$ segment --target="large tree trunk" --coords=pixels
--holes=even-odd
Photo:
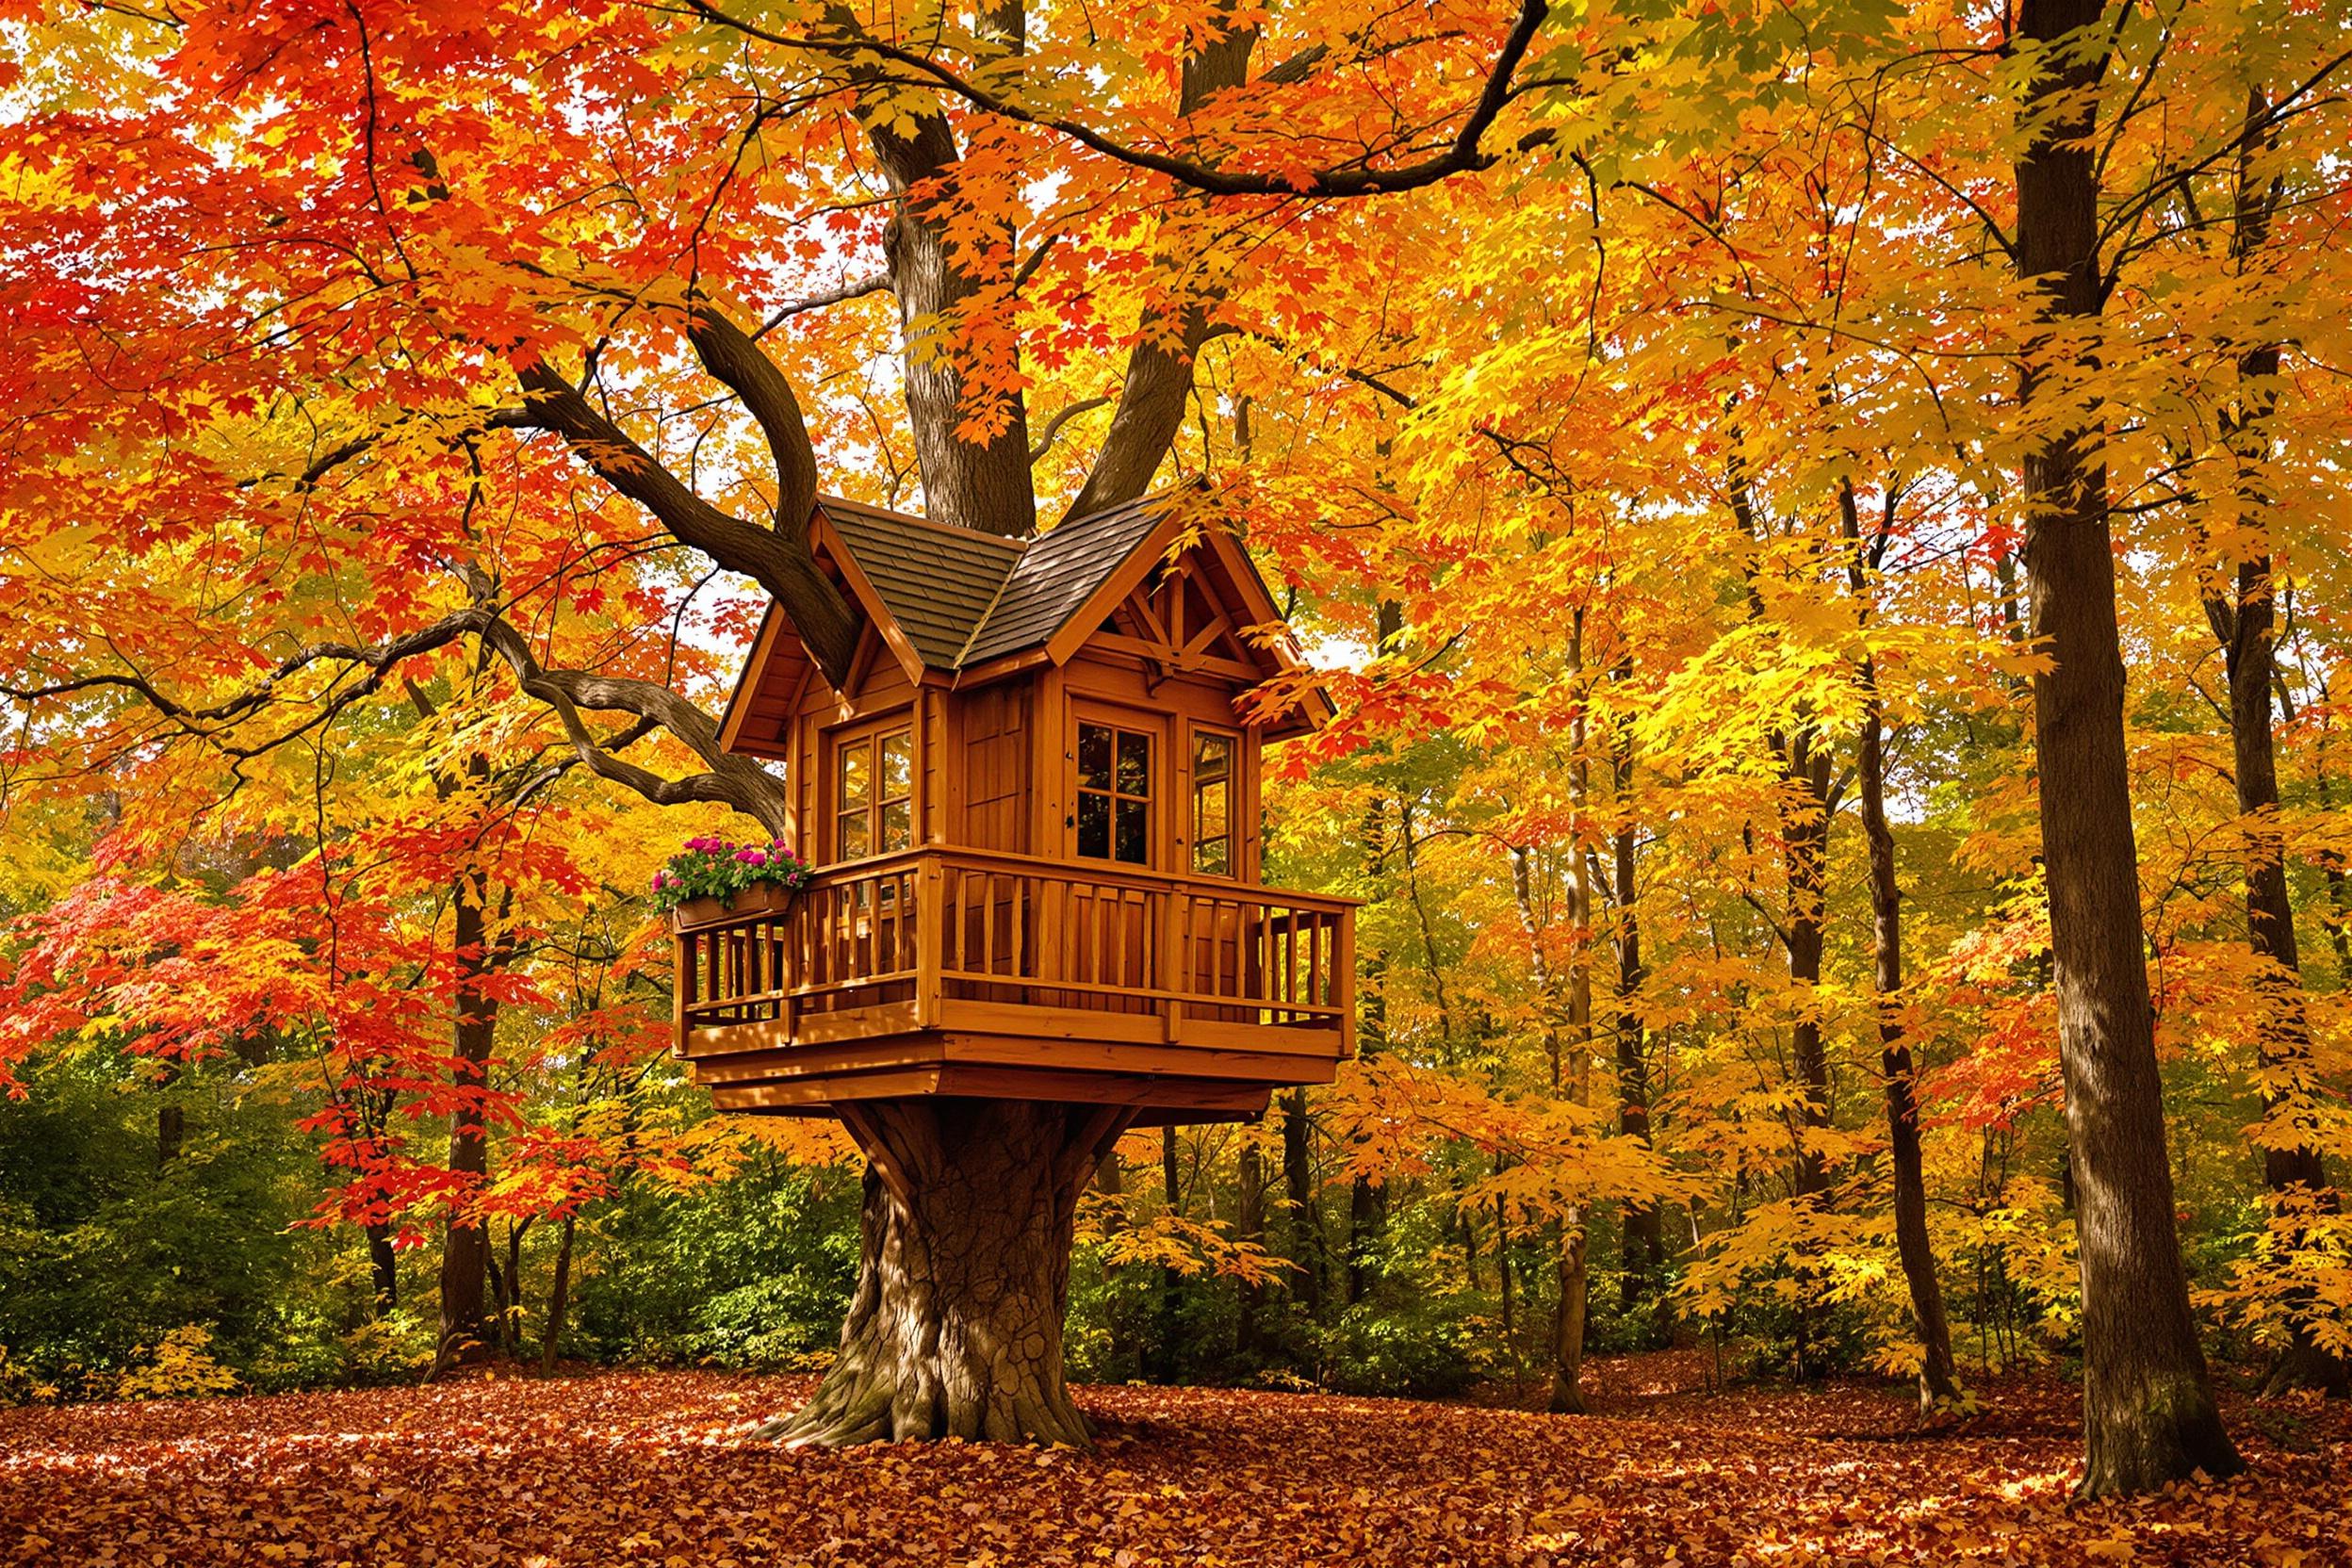
[[[1090,1436],[1064,1384],[1063,1332],[1077,1202],[1102,1157],[1134,1116],[1124,1108],[941,1098],[873,1102],[840,1107],[870,1162],[864,1192],[859,1275],[836,1361],[807,1407],[758,1432],[796,1446],[946,1438],[1086,1446]]]
[[[2200,1470],[2216,1477],[2243,1467],[2217,1414],[2190,1304],[2174,1223],[2175,1205],[2145,958],[2123,720],[2124,687],[2105,470],[2084,451],[2091,430],[2050,429],[2023,461],[2031,630],[2050,658],[2034,678],[2038,793],[2049,894],[2066,1116],[2077,1191],[2084,1345],[2085,1496],[2150,1490]],[[2094,118],[2103,51],[2079,47],[2055,67],[2036,71],[2023,106],[2038,126],[2017,166],[2018,268],[2048,289],[2048,312],[2056,321],[2098,317],[2102,305]],[[2103,0],[2025,0],[2023,38],[2043,46],[2100,24]],[[2023,411],[2049,420],[2042,374],[2029,362],[2020,388]]]

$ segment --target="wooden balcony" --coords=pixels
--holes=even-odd
[[[735,911],[677,929],[677,1050],[723,1110],[818,1114],[839,1102],[924,1093],[1135,1105],[1145,1120],[1230,1119],[1262,1113],[1273,1086],[1327,1082],[1353,1046],[1354,901],[1230,882],[959,849],[925,848],[825,869],[780,908]]]

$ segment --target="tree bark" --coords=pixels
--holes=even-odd
[[[2199,1471],[2221,1477],[2243,1466],[2216,1413],[2174,1228],[2175,1203],[2145,960],[2123,718],[2124,688],[2106,472],[2084,449],[2092,432],[2078,423],[2044,433],[2023,460],[2030,629],[2050,658],[2034,678],[2038,793],[2049,894],[2066,1117],[2077,1191],[2083,1321],[2086,1497],[2150,1490]],[[2025,0],[2022,39],[2037,46],[2068,40],[2070,53],[2037,63],[2022,109],[2036,126],[2016,167],[2017,267],[2045,290],[2052,328],[2100,315],[2103,303],[2094,122],[2104,49],[2082,42],[2102,21],[2103,0]],[[2029,356],[2019,388],[2023,414],[2051,422],[2043,373]]]
[[[1558,1263],[1558,1288],[1553,1332],[1553,1365],[1546,1408],[1553,1413],[1585,1414],[1588,1410],[1580,1380],[1588,1306],[1587,1233],[1579,1215],[1563,1223]]]
[[[1919,1406],[1922,1418],[1956,1408],[1962,1396],[1928,1228],[1916,1069],[1901,1021],[1899,997],[1903,984],[1900,890],[1896,880],[1894,841],[1884,801],[1884,727],[1873,659],[1866,654],[1861,666],[1865,701],[1858,772],[1861,814],[1869,851],[1875,989],[1889,1141],[1896,1241],[1920,1345]]]
[[[577,1217],[567,1212],[562,1221],[558,1250],[555,1262],[541,1355],[542,1373],[552,1373],[557,1366],[560,1344],[566,1319]]]
[[[1310,1318],[1319,1318],[1322,1313],[1326,1270],[1325,1247],[1320,1215],[1315,1200],[1306,1095],[1304,1088],[1295,1088],[1282,1098],[1282,1145],[1286,1207],[1299,1287]]]
[[[854,1103],[839,1108],[870,1161],[863,1197],[859,1275],[835,1362],[807,1407],[757,1431],[796,1446],[940,1438],[1088,1446],[1088,1427],[1069,1397],[1063,1368],[1063,1331],[1077,1202],[1103,1154],[1134,1117],[1125,1108],[940,1098]]]
[[[1610,906],[1617,966],[1615,981],[1614,1056],[1621,1135],[1648,1146],[1651,1127],[1645,1035],[1638,1002],[1646,978],[1638,909],[1637,841],[1630,811],[1634,769],[1630,737],[1621,723],[1610,738],[1612,796],[1617,820],[1611,834]],[[1655,1349],[1669,1342],[1671,1321],[1663,1289],[1665,1252],[1662,1211],[1655,1204],[1644,1207],[1625,1206],[1621,1212],[1621,1267],[1619,1311],[1629,1320],[1639,1312],[1645,1293],[1651,1299],[1650,1329],[1643,1341]],[[1630,679],[1630,661],[1621,659],[1610,672],[1614,681]]]
[[[1916,1068],[1901,1021],[1900,998],[1903,984],[1901,891],[1896,875],[1895,842],[1885,807],[1885,722],[1874,656],[1864,653],[1857,673],[1864,702],[1856,770],[1860,812],[1868,849],[1875,995],[1887,1120],[1897,1249],[1920,1344],[1919,1407],[1923,1420],[1955,1409],[1962,1398],[1927,1221]],[[1854,486],[1845,483],[1839,493],[1841,520],[1849,547],[1848,582],[1867,612],[1872,579],[1895,514],[1891,488],[1879,545],[1865,548]]]
[[[484,905],[484,878],[469,869],[456,882],[454,946],[461,969],[451,1079],[456,1106],[450,1117],[449,1168],[477,1187],[486,1179],[489,1145],[482,1109],[495,1041],[498,1004],[480,984],[495,968]],[[440,1319],[436,1355],[428,1380],[456,1366],[480,1361],[487,1354],[491,1331],[484,1297],[489,1266],[489,1237],[486,1227],[473,1217],[453,1209],[447,1226],[440,1274]]]
[[[2266,545],[2234,565],[2234,583],[2207,589],[2204,607],[2224,660],[2230,701],[2234,789],[2245,844],[2248,943],[2258,964],[2258,1052],[2266,1125],[2263,1147],[2264,1182],[2275,1208],[2297,1193],[2335,1206],[2323,1153],[2294,1114],[2318,1086],[2281,834],[2272,700],[2276,661],[2276,611],[2272,553]],[[2262,521],[2265,539],[2272,499],[2262,471],[2269,454],[2280,350],[2265,343],[2240,355],[2241,402],[2223,418],[2223,437],[2233,457],[2235,495],[2243,515]],[[2240,141],[2231,250],[2242,271],[2266,242],[2279,190],[2262,180],[2257,164],[2268,146],[2266,97],[2259,89],[2250,92]],[[2317,1389],[2338,1398],[2352,1394],[2352,1368],[2316,1342],[2299,1313],[2290,1320],[2290,1341],[2266,1376],[2262,1392],[2266,1396],[2296,1389]],[[2287,1127],[2296,1127],[2297,1141],[2280,1142]]]
[[[369,1260],[374,1313],[379,1319],[389,1315],[398,1306],[398,1282],[397,1256],[390,1224],[376,1221],[368,1225],[365,1232]]]
[[[1239,1156],[1236,1239],[1245,1245],[1263,1245],[1265,1234],[1265,1199],[1266,1176],[1264,1156],[1256,1141],[1244,1141]],[[1238,1282],[1236,1349],[1244,1357],[1253,1356],[1261,1347],[1265,1292],[1263,1284],[1246,1278]]]

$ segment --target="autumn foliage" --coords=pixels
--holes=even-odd
[[[219,1556],[348,1534],[412,1557],[458,1537],[560,1562],[591,1541],[654,1557],[850,1560],[874,1536],[960,1542],[972,1562],[1290,1560],[1647,1560],[2334,1561],[2341,1415],[2239,1399],[2344,1391],[2352,1346],[2352,817],[2345,812],[2348,18],[2332,4],[1600,3],[992,5],[13,4],[0,13],[0,1398],[31,1404],[372,1381],[574,1359],[822,1370],[858,1275],[857,1151],[832,1125],[715,1119],[670,1063],[668,904],[725,880],[679,843],[790,845],[783,784],[718,740],[728,684],[772,603],[832,674],[855,662],[861,628],[807,538],[821,491],[1009,534],[1179,483],[1253,552],[1316,666],[1244,705],[1248,721],[1317,685],[1337,717],[1276,756],[1268,879],[1361,898],[1359,1060],[1256,1124],[1131,1133],[1081,1203],[1067,1343],[1075,1376],[1320,1390],[1332,1397],[1096,1392],[1102,1454],[786,1457],[737,1441],[792,1391],[717,1373],[6,1416],[24,1553]],[[1880,1375],[1910,1394],[1607,1402],[1593,1423],[1338,1400],[1487,1387],[1575,1412],[1585,1348],[1677,1352],[1713,1381]],[[2159,1494],[2067,1513],[2066,1377],[2086,1380],[2087,1492]],[[2190,1503],[2165,1484],[2230,1469],[2210,1384],[2254,1473]],[[382,1476],[317,1490],[351,1455]]]

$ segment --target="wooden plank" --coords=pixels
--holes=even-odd
[[[1330,1071],[1316,1066],[1302,1074],[1298,1056],[1284,1054],[1191,1048],[1180,1045],[1083,1042],[945,1031],[936,1037],[936,1059],[945,1064],[1023,1066],[1191,1079],[1221,1079],[1277,1085],[1329,1081]]]
[[[788,1110],[792,1107],[822,1105],[843,1100],[917,1096],[939,1092],[940,1070],[927,1068],[849,1075],[841,1077],[720,1088],[712,1090],[713,1106],[722,1111],[760,1112]]]
[[[1070,1102],[1152,1105],[1245,1112],[1263,1105],[1267,1087],[1261,1084],[1208,1080],[1176,1081],[1116,1073],[1061,1072],[1047,1069],[950,1066],[939,1070],[937,1093],[979,1097],[1061,1101]]]
[[[941,1026],[950,1029],[1068,1040],[1123,1041],[1140,1044],[1158,1044],[1159,1021],[1156,1016],[950,998],[942,1003]]]
[[[1192,1047],[1267,1052],[1335,1061],[1345,1054],[1345,1031],[1335,1027],[1314,1028],[1259,1023],[1242,1023],[1193,1018],[1188,1021],[1181,1043]]]

